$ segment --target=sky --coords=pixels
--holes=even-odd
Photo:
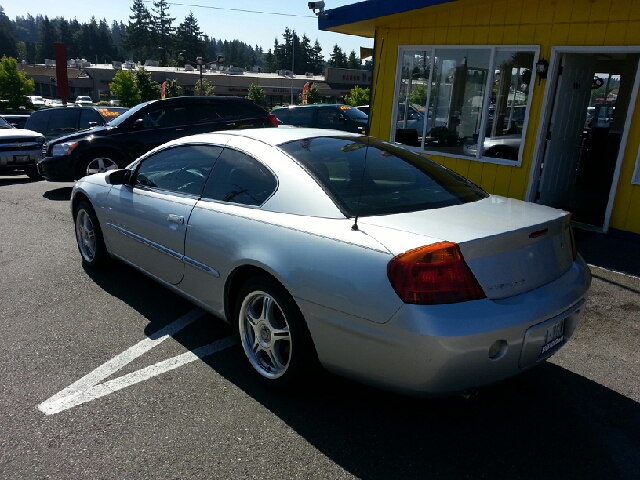
[[[327,61],[335,43],[348,55],[354,49],[359,57],[359,47],[373,48],[373,39],[335,33],[319,31],[317,18],[309,8],[307,0],[169,0],[169,15],[176,18],[174,26],[178,26],[191,11],[198,20],[198,24],[202,32],[210,37],[225,40],[237,39],[253,46],[258,45],[262,46],[265,52],[273,48],[276,36],[281,43],[283,30],[287,27],[296,31],[299,36],[306,34],[313,44],[317,38],[323,49],[322,53]],[[133,0],[66,0],[58,1],[44,0],[10,1],[0,0],[0,4],[9,18],[13,20],[18,16],[35,15],[41,14],[53,18],[61,16],[69,20],[75,18],[80,22],[88,22],[93,15],[98,20],[106,19],[109,25],[114,20],[128,24]],[[356,3],[361,0],[325,0],[325,9],[332,9],[341,6]],[[146,6],[150,11],[153,5],[149,0]]]

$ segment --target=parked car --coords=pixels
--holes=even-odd
[[[93,105],[93,101],[90,96],[77,96],[75,100],[75,105],[84,106],[89,106]]]
[[[517,134],[510,134],[494,137],[485,137],[483,145],[483,149],[482,156],[512,160],[518,160],[519,151],[522,140],[522,133]],[[478,142],[472,138],[468,138],[463,145],[463,151],[465,155],[476,157]]]
[[[64,106],[64,105],[61,99],[46,99],[45,102],[45,106],[50,107],[59,107]]]
[[[121,100],[117,99],[113,99],[109,101],[110,105],[115,106],[121,106]]]
[[[26,123],[30,115],[30,114],[26,113],[24,114],[4,114],[0,115],[5,120],[15,128],[25,128]]]
[[[339,104],[314,104],[312,105],[301,105],[275,108],[270,112],[277,117],[279,121],[286,125],[292,125],[298,127],[304,127],[323,128],[340,130],[357,133],[368,133],[368,116],[356,108],[347,105]]]
[[[45,99],[41,96],[28,96],[29,99],[32,105],[36,108],[40,108],[46,106],[46,104]]]
[[[77,132],[48,142],[43,151],[43,158],[38,165],[40,171],[44,178],[51,181],[66,181],[78,179],[86,175],[119,167],[124,167],[141,155],[161,144],[186,135],[225,129],[260,127],[277,127],[276,117],[270,114],[250,100],[238,97],[193,97],[176,97],[163,100],[153,100],[136,106],[111,121],[107,125]]]
[[[88,268],[100,267],[112,257],[126,262],[235,327],[248,364],[258,380],[273,387],[286,387],[312,375],[317,361],[333,372],[381,387],[412,394],[449,395],[505,380],[543,362],[567,342],[577,325],[591,281],[589,269],[575,249],[568,213],[541,205],[490,195],[455,173],[410,151],[370,137],[333,130],[291,128],[225,131],[182,138],[157,147],[125,168],[85,177],[73,186],[70,205],[81,259]]]
[[[22,170],[28,176],[33,179],[40,179],[36,165],[41,156],[42,147],[45,139],[40,133],[29,130],[15,128],[4,119],[0,117],[0,171],[5,171]]]
[[[44,134],[47,140],[51,140],[76,131],[104,125],[109,121],[121,114],[125,112],[128,108],[118,107],[78,107],[72,106],[69,108],[48,108],[39,110],[32,113],[24,127]]]

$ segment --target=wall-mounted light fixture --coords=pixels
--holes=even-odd
[[[538,76],[539,82],[538,82],[540,85],[540,81],[547,78],[548,69],[549,63],[544,58],[539,60],[536,64],[536,72]]]

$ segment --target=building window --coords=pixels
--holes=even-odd
[[[533,85],[535,65],[538,53],[538,47],[443,47],[401,47],[397,75],[396,101],[394,107],[391,138],[400,143],[428,152],[440,155],[520,165],[523,140]]]

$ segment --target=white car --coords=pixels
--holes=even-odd
[[[41,96],[28,96],[29,99],[33,106],[37,108],[42,108],[40,107],[46,106],[46,102],[44,98]]]
[[[75,101],[75,105],[82,105],[80,106],[89,105],[93,105],[93,101],[90,96],[78,96]]]
[[[578,323],[591,282],[590,270],[576,251],[568,213],[536,204],[490,195],[453,172],[407,150],[370,137],[333,130],[277,129],[234,130],[184,137],[158,147],[123,169],[84,177],[72,188],[71,207],[79,250],[85,266],[98,267],[112,257],[133,266],[182,296],[236,327],[242,348],[256,378],[273,387],[291,386],[313,374],[317,360],[330,371],[383,388],[417,395],[451,395],[505,380],[543,362],[569,340]]]

